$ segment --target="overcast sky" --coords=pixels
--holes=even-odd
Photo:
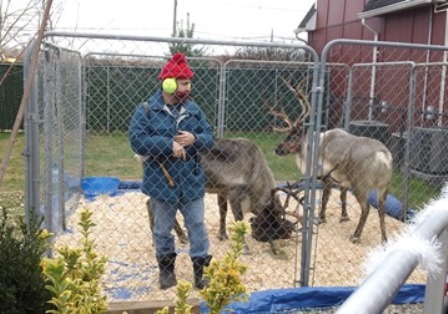
[[[185,27],[187,22],[187,11],[190,16],[190,22],[195,24],[195,38],[206,39],[212,38],[219,40],[245,39],[257,41],[262,40],[270,40],[272,31],[275,39],[289,42],[295,38],[294,31],[315,0],[177,0],[177,21],[183,21]],[[54,3],[65,2],[61,17],[56,26],[58,30],[89,32],[100,32],[167,37],[171,36],[173,28],[174,0],[130,0],[118,1],[96,0],[54,0]]]

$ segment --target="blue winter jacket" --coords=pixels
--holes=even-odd
[[[145,194],[162,201],[190,201],[204,196],[205,190],[205,178],[203,165],[199,161],[199,152],[210,149],[214,143],[213,130],[199,106],[193,100],[187,100],[182,109],[179,118],[172,117],[169,107],[164,104],[161,91],[157,91],[148,101],[138,105],[130,122],[129,133],[130,144],[135,153],[147,157],[144,163],[144,172],[142,190]],[[195,135],[196,140],[192,146],[185,147],[187,156],[186,162],[181,158],[172,157],[173,138],[179,130],[188,131]],[[167,180],[164,176],[159,162],[165,166],[175,183],[175,187],[169,187]]]

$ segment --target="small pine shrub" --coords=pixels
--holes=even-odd
[[[45,288],[45,282],[40,265],[41,258],[47,247],[47,240],[51,235],[47,232],[38,228],[43,220],[32,217],[29,224],[25,223],[22,218],[15,219],[10,216],[5,208],[1,208],[0,227],[0,313],[16,314],[29,313],[44,313],[47,307],[46,303],[50,296],[49,292]]]
[[[101,294],[100,278],[105,272],[107,257],[98,256],[94,249],[95,247],[94,241],[90,239],[91,228],[95,226],[91,218],[92,212],[84,209],[80,214],[80,222],[82,237],[80,248],[72,248],[65,246],[56,249],[59,257],[52,259],[47,258],[42,260],[43,271],[48,283],[47,288],[51,293],[52,296],[49,302],[53,308],[45,313],[60,314],[64,313],[79,314],[87,313],[92,314],[103,313],[108,309],[106,296]]]
[[[248,300],[249,296],[245,285],[242,280],[242,276],[247,270],[247,266],[238,260],[242,254],[244,246],[244,237],[249,228],[248,224],[242,221],[234,222],[230,228],[232,231],[232,249],[222,259],[213,259],[209,266],[204,271],[204,277],[210,280],[209,285],[203,289],[199,291],[207,306],[210,314],[219,314],[226,306],[233,302],[243,302]],[[174,311],[175,314],[191,314],[191,307],[188,303],[187,299],[192,286],[190,282],[179,281],[176,292],[177,298]],[[161,310],[157,311],[156,314],[168,314],[170,310],[166,307]]]
[[[248,224],[242,221],[236,221],[230,228],[232,232],[232,250],[220,259],[213,259],[211,263],[206,269],[204,273],[204,277],[210,280],[210,285],[199,291],[208,307],[211,314],[218,314],[228,305],[233,302],[243,302],[248,300],[249,295],[243,282],[242,277],[247,270],[247,266],[238,259],[242,255],[244,246],[244,237],[249,229]]]
[[[177,299],[175,303],[175,305],[174,314],[191,314],[192,312],[192,306],[188,304],[188,300],[189,293],[192,287],[191,283],[187,281],[179,280],[179,281],[176,287],[176,293]],[[168,307],[164,307],[163,309],[156,312],[156,314],[169,314],[170,312]]]

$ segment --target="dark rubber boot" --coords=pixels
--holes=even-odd
[[[177,283],[176,277],[174,271],[175,265],[176,253],[164,255],[157,257],[159,268],[160,289],[165,290],[174,286],[178,284]]]
[[[208,286],[209,282],[209,280],[205,279],[203,279],[203,271],[204,267],[208,267],[210,263],[212,258],[211,254],[203,257],[193,257],[191,258],[193,263],[195,285],[197,289],[203,289],[203,288]]]

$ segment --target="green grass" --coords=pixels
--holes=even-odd
[[[141,179],[142,175],[141,165],[134,159],[134,154],[129,145],[128,138],[121,133],[116,133],[112,134],[104,134],[88,135],[86,149],[87,154],[85,159],[86,165],[86,176],[100,176],[104,175],[120,177],[122,179]],[[265,155],[269,166],[273,171],[276,180],[283,181],[293,181],[298,179],[298,172],[294,156],[280,157],[274,156],[273,151],[276,145],[280,142],[281,136],[277,134],[265,133],[248,133],[250,132],[238,133],[235,132],[227,134],[227,137],[245,137],[253,140],[256,145],[258,145]]]
[[[16,141],[14,144],[12,152],[7,169],[0,188],[0,206],[8,209],[11,211],[18,211],[23,213],[24,207],[24,187],[25,181],[24,177],[25,173],[24,158],[22,154],[24,149],[25,141],[25,137],[23,133],[19,133]],[[0,148],[1,160],[3,161],[4,156],[10,137],[10,133],[4,133],[0,132]]]
[[[129,143],[128,138],[121,133],[103,134],[96,135],[88,134],[86,141],[86,155],[85,162],[86,176],[116,176],[123,180],[130,179],[141,179],[142,175],[142,169],[141,165],[134,157],[134,153],[131,149]]]
[[[115,176],[125,180],[140,180],[142,176],[141,166],[134,157],[127,138],[123,133],[114,133],[110,134],[88,134],[86,142],[86,157],[85,162],[86,176]],[[226,137],[245,137],[250,139],[259,146],[265,155],[269,166],[273,171],[275,179],[282,182],[288,181],[293,182],[301,177],[296,165],[294,156],[278,157],[274,156],[273,150],[282,138],[281,134],[254,132],[228,132]],[[22,155],[25,141],[24,133],[20,133],[14,147],[5,178],[0,189],[0,205],[9,208],[23,208],[24,182],[24,159]],[[439,193],[441,187],[413,177],[409,183],[409,208],[418,209],[430,199]],[[403,201],[403,177],[396,172],[389,192],[399,199]],[[0,133],[0,152],[3,158],[5,148],[10,137],[10,133]]]
[[[440,185],[428,183],[428,182],[418,178],[412,178],[409,180],[408,193],[408,207],[417,210],[421,209],[421,207],[431,199],[438,196],[440,192],[441,187]],[[399,173],[395,170],[392,180],[391,186],[389,192],[391,194],[403,201],[405,200],[404,195],[405,194],[404,187],[404,177]]]

